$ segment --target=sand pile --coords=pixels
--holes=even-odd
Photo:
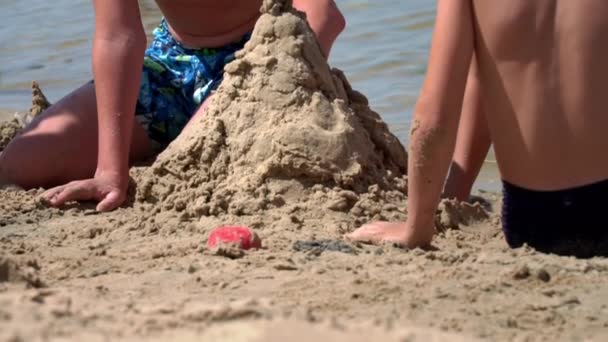
[[[35,80],[32,84],[32,103],[29,112],[30,117],[33,118],[35,117],[51,106],[51,104],[41,90],[38,83]]]
[[[32,82],[32,105],[28,113],[16,113],[14,118],[4,122],[0,122],[0,152],[4,150],[10,141],[17,136],[26,125],[35,117],[51,105],[40,88],[37,82]]]
[[[155,205],[196,217],[223,214],[248,215],[290,204],[311,202],[317,210],[325,208],[337,211],[353,210],[363,215],[361,194],[367,195],[366,201],[385,202],[389,200],[387,192],[402,199],[405,192],[406,152],[398,140],[389,130],[378,114],[370,109],[364,96],[352,89],[341,71],[329,68],[303,15],[292,8],[291,1],[264,1],[261,16],[250,40],[232,63],[227,65],[224,80],[210,103],[206,116],[190,125],[157,159],[155,163],[138,178],[138,201]]]
[[[17,118],[12,119],[7,121],[0,122],[0,152],[4,150],[10,141],[15,137],[16,137],[23,127]]]
[[[435,222],[436,228],[440,231],[448,229],[458,229],[462,226],[470,225],[480,221],[489,219],[490,217],[489,213],[485,210],[479,202],[472,204],[464,202],[460,202],[454,199],[443,199],[438,207],[438,211]]]
[[[266,0],[261,9],[262,13],[250,40],[232,63],[227,65],[224,80],[211,101],[205,116],[194,122],[159,156],[151,167],[134,169],[132,173],[137,183],[136,207],[148,212],[179,217],[181,222],[203,217],[225,218],[252,215],[265,216],[262,225],[302,227],[305,220],[313,219],[325,226],[339,226],[338,233],[343,233],[369,220],[403,220],[405,215],[407,152],[377,113],[371,110],[364,95],[352,89],[343,72],[329,67],[303,14],[294,10],[290,0]],[[36,116],[50,105],[37,83],[32,83],[32,106],[27,114],[0,124],[0,151]],[[465,204],[444,203],[438,212],[437,223],[439,228],[456,228],[487,217],[487,213],[479,207],[467,208]],[[10,215],[0,216],[0,222],[11,222]],[[141,220],[154,220],[154,215],[144,215]],[[13,205],[12,200],[2,206]],[[277,225],[275,221],[286,218]]]

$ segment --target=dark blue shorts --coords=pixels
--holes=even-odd
[[[245,44],[250,38],[251,34],[247,34],[237,41],[218,48],[212,48],[190,49],[183,46],[172,36],[164,19],[161,23],[153,32],[154,38],[151,44],[145,52],[141,85],[136,108],[136,117],[148,133],[150,139],[164,147],[177,137],[202,103],[218,86],[223,78],[224,66],[233,60],[235,52],[243,48]]]
[[[502,220],[504,234],[509,245],[514,248],[527,244],[541,252],[588,257],[602,255],[608,255],[608,221],[606,216],[608,195],[608,180],[576,188],[557,191],[531,191],[503,181],[503,197]]]

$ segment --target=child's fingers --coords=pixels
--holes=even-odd
[[[350,242],[360,242],[367,243],[372,242],[372,238],[374,234],[373,230],[369,228],[369,226],[365,225],[361,227],[350,233],[345,235],[346,240]]]
[[[49,189],[40,195],[40,198],[50,204],[52,201],[57,195],[58,194],[62,192],[67,185],[62,185],[64,186],[60,186]]]
[[[83,181],[77,181],[50,189],[40,195],[40,199],[47,205],[58,207],[68,202],[75,201],[80,201],[93,200],[100,201],[97,206],[97,210],[103,212],[114,210],[121,205],[126,196],[119,190],[108,191],[106,187],[99,184],[92,180],[85,180]]]
[[[92,187],[85,182],[79,182],[67,186],[53,198],[51,199],[51,203],[56,206],[60,206],[67,202],[74,201],[85,200],[89,200],[94,199],[95,192],[93,191]]]
[[[362,226],[354,231],[350,233],[345,235],[345,239],[350,242],[356,242],[365,243],[378,244],[382,242],[383,238],[383,231],[378,227],[377,223],[369,223]]]
[[[106,212],[111,211],[115,209],[122,204],[122,198],[121,194],[117,191],[113,191],[109,193],[105,196],[105,197],[98,205],[96,209],[101,212]]]

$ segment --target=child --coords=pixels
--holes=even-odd
[[[204,114],[205,103],[222,80],[224,65],[232,60],[235,52],[245,45],[258,18],[262,0],[156,0],[164,16],[154,33],[154,38],[147,49],[137,0],[94,0],[95,26],[92,56],[94,82],[86,84],[65,97],[36,118],[0,155],[0,183],[13,183],[25,188],[53,187],[42,196],[56,207],[68,201],[81,200],[95,200],[99,211],[113,210],[124,202],[128,183],[128,170],[131,162],[145,159],[177,137],[192,117]],[[345,26],[344,19],[332,0],[294,0],[294,7],[305,12],[324,54],[328,55],[333,42]]]
[[[527,244],[541,251],[581,256],[606,255],[607,230],[603,214],[605,199],[608,195],[608,159],[602,157],[608,148],[608,117],[605,113],[608,101],[605,95],[604,81],[608,72],[608,47],[596,43],[608,34],[608,3],[604,0],[575,1],[567,0],[541,1],[515,0],[500,2],[480,0],[440,0],[438,4],[436,21],[427,74],[416,108],[410,142],[407,222],[382,222],[365,225],[348,236],[351,240],[373,242],[392,242],[411,248],[429,245],[435,233],[434,218],[459,128],[459,118],[472,59],[475,55],[478,78],[484,101],[491,109],[485,116],[487,122],[468,132],[473,134],[480,129],[489,129],[489,141],[493,142],[503,184],[502,226],[507,242],[513,248]]]

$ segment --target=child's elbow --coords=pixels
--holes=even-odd
[[[142,29],[137,29],[125,35],[124,39],[129,42],[132,47],[139,50],[143,49],[145,50],[147,46],[147,37],[144,30]]]
[[[333,0],[330,0],[329,7],[330,5],[329,14],[329,21],[331,24],[332,30],[336,36],[340,34],[346,27],[346,19]]]
[[[127,47],[130,49],[134,49],[138,50],[145,49],[147,45],[147,37],[143,28],[136,27],[131,29],[126,30],[122,29],[115,29],[115,28],[103,30],[100,29],[95,31],[94,38],[95,41],[111,42],[111,43]]]

